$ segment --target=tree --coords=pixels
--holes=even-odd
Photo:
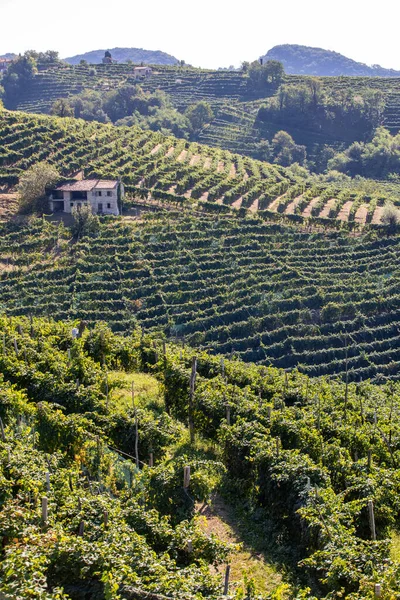
[[[10,109],[15,108],[21,95],[31,82],[37,72],[37,63],[27,52],[24,56],[19,56],[12,62],[3,78],[4,96],[5,106]]]
[[[195,104],[191,105],[186,109],[185,114],[189,121],[194,132],[199,132],[205,125],[213,120],[214,116],[213,111],[211,107],[208,103],[204,101],[200,101]]]
[[[62,98],[55,101],[52,105],[50,110],[50,114],[61,117],[74,117],[74,111],[68,99],[66,98]]]
[[[303,165],[307,155],[305,146],[296,144],[292,137],[286,131],[278,131],[275,135],[272,141],[273,152],[274,158],[274,162],[286,166],[296,163]]]
[[[397,232],[400,227],[400,210],[394,206],[393,202],[387,201],[385,204],[382,216],[382,223],[386,226],[388,234],[392,234]]]
[[[99,219],[97,215],[93,214],[91,206],[87,204],[83,204],[80,208],[74,207],[72,211],[73,223],[71,229],[74,236],[79,239],[85,235],[95,234],[98,232],[100,225]]]
[[[45,162],[39,162],[28,169],[20,178],[18,186],[18,195],[20,208],[20,212],[27,214],[35,212],[43,213],[46,209],[47,205],[46,193],[47,189],[55,185],[60,178],[59,174],[55,167]]]
[[[282,63],[276,60],[270,60],[263,66],[263,70],[266,77],[267,81],[271,83],[276,84],[281,82],[285,73],[284,68]]]

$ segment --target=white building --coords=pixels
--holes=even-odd
[[[124,189],[122,182],[115,180],[84,179],[76,182],[76,180],[64,183],[55,188],[49,198],[50,208],[53,212],[60,212],[71,213],[74,208],[78,209],[87,204],[91,206],[93,213],[107,215],[119,215],[118,198],[123,197]]]
[[[135,79],[146,78],[152,75],[152,67],[141,66],[139,67],[134,67],[134,71],[133,72]]]

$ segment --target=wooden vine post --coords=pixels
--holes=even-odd
[[[135,397],[134,382],[132,381],[131,391],[132,401],[132,407],[134,412],[135,424],[135,459],[136,467],[139,468],[139,464],[138,437],[138,420],[137,411],[135,403]]]
[[[189,411],[188,409],[189,417],[189,423],[190,443],[193,444],[195,436],[194,425],[194,399],[195,385],[197,370],[197,357],[194,356],[192,359],[192,368],[190,380],[189,405]]]
[[[373,501],[368,499],[368,510],[369,522],[371,533],[371,539],[375,541],[376,541],[376,533],[375,522]]]
[[[230,566],[229,563],[226,567],[224,585],[224,594],[225,596],[228,595],[229,589],[230,569]]]
[[[184,469],[184,480],[183,485],[184,489],[188,489],[190,485],[190,466],[185,466]]]
[[[46,497],[42,497],[42,512],[41,516],[43,524],[46,524],[48,519],[48,498]]]
[[[5,432],[3,422],[0,416],[0,436],[2,441],[5,442],[6,440]]]

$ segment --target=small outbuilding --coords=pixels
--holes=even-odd
[[[84,205],[90,205],[93,213],[101,215],[120,215],[118,203],[119,199],[123,197],[124,191],[123,183],[119,180],[83,179],[79,181],[74,180],[60,184],[52,192],[49,198],[50,208],[53,212],[60,212],[71,213],[75,208],[79,210]]]
[[[143,79],[148,77],[152,75],[152,68],[147,66],[137,66],[139,67],[134,67],[134,71],[133,72],[135,79]]]

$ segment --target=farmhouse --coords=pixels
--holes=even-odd
[[[138,67],[134,67],[134,71],[133,71],[135,79],[141,78],[145,78],[149,77],[152,73],[152,67],[140,66]]]
[[[2,73],[6,72],[12,61],[12,59],[4,58],[0,58],[0,73]]]
[[[56,187],[52,192],[49,198],[50,208],[53,212],[60,212],[71,213],[74,208],[79,209],[84,205],[90,205],[94,214],[119,215],[118,199],[124,195],[124,187],[121,181],[115,180],[83,179],[79,181],[75,180],[64,183]]]

